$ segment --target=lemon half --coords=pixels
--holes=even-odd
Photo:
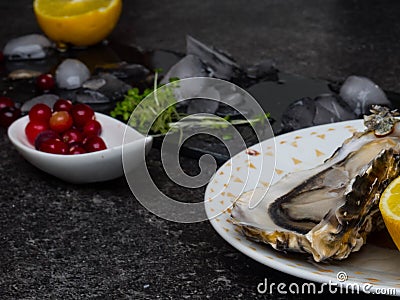
[[[87,46],[95,44],[101,41],[108,36],[117,24],[122,8],[122,0],[35,0],[33,5],[36,18],[40,27],[47,36],[54,41],[60,44],[72,44],[78,46]]]

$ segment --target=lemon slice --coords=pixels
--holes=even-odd
[[[379,207],[384,221],[388,231],[397,247],[400,251],[400,176],[393,181],[389,185],[384,191],[381,196]]]
[[[69,43],[78,46],[87,46],[95,44],[99,42],[109,35],[114,28],[119,18],[122,8],[122,0],[34,0],[34,11],[39,25],[45,34],[51,39],[60,45]]]

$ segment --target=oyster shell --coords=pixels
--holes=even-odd
[[[268,190],[258,189],[244,193],[235,203],[231,214],[233,223],[241,228],[245,235],[252,239],[269,244],[277,250],[310,253],[317,262],[329,259],[345,259],[352,252],[357,251],[365,244],[368,233],[383,226],[378,205],[380,195],[390,182],[400,174],[400,138],[396,130],[391,129],[386,136],[376,135],[373,122],[369,122],[365,132],[358,132],[344,142],[342,146],[335,151],[333,155],[322,164],[312,169],[290,173],[273,185]],[[376,105],[371,112],[378,117],[376,124],[382,124],[382,116],[387,110]],[[392,114],[386,114],[392,119],[385,126],[396,127],[397,120]],[[254,209],[250,207],[250,199],[252,204],[261,201]],[[373,120],[372,116],[365,120]]]

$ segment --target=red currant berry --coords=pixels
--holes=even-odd
[[[46,130],[41,132],[36,136],[35,141],[35,149],[39,150],[42,143],[50,139],[59,139],[59,135],[54,131],[50,130]]]
[[[100,123],[96,120],[90,120],[84,125],[83,130],[83,134],[88,137],[89,136],[98,136],[101,134],[102,128]]]
[[[57,100],[53,106],[53,110],[56,111],[70,111],[72,107],[73,106],[71,101],[70,100],[60,99],[58,100]]]
[[[94,112],[91,107],[85,104],[80,103],[73,106],[71,112],[74,121],[74,125],[79,128],[82,128],[89,120],[93,120],[95,118],[94,113]]]
[[[11,98],[9,97],[4,96],[0,96],[0,109],[4,108],[5,107],[14,107],[15,105]]]
[[[36,85],[39,90],[44,91],[52,90],[55,86],[55,82],[54,77],[50,74],[42,74],[38,76],[36,80]]]
[[[91,136],[87,138],[86,138],[84,142],[83,146],[87,152],[94,152],[103,150],[107,149],[106,145],[104,141],[101,137],[97,136]]]
[[[33,145],[35,144],[35,140],[38,135],[42,132],[49,129],[48,124],[48,123],[41,121],[43,122],[30,121],[25,128],[25,133],[27,138],[29,142]]]
[[[64,111],[59,111],[53,113],[49,121],[50,129],[60,133],[65,131],[71,128],[73,124],[73,120],[71,116],[68,112]]]
[[[85,149],[81,146],[79,145],[75,145],[71,147],[70,146],[69,153],[69,154],[74,155],[78,154],[82,154],[87,153]]]
[[[39,150],[45,152],[53,154],[68,154],[68,148],[67,144],[58,139],[49,139],[41,143]]]
[[[67,130],[62,136],[62,140],[69,145],[73,143],[80,143],[82,142],[84,138],[81,132],[77,129],[72,128],[72,129]]]
[[[29,117],[30,121],[39,121],[48,122],[51,116],[52,116],[52,112],[50,108],[50,107],[45,104],[41,103],[37,103],[39,104],[35,104],[30,110],[29,113]]]
[[[6,127],[8,127],[17,119],[21,116],[21,112],[20,109],[13,107],[5,107],[1,109],[0,110],[0,126],[8,128]]]

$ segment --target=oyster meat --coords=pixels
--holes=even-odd
[[[365,118],[367,129],[363,132],[356,132],[322,164],[312,169],[290,173],[266,190],[261,188],[243,193],[235,203],[231,214],[233,223],[241,228],[244,234],[254,240],[268,244],[277,250],[310,253],[317,262],[329,259],[346,259],[351,252],[358,251],[366,241],[368,233],[383,227],[378,205],[381,193],[393,179],[400,175],[400,129],[396,112],[391,112],[383,107],[376,106],[371,110],[373,114]],[[385,124],[386,135],[382,134],[381,125]],[[250,202],[259,203],[255,208],[250,207]],[[386,118],[391,120],[386,122]]]

